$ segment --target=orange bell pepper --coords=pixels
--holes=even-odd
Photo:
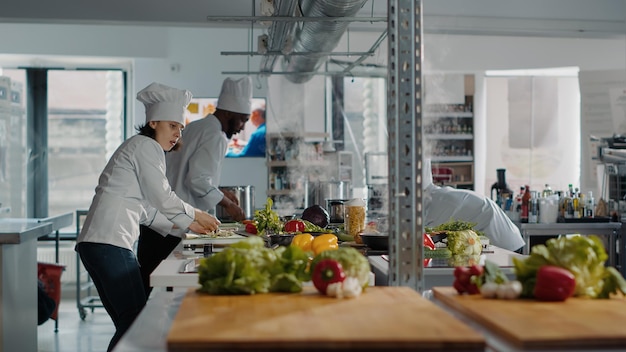
[[[329,234],[323,234],[315,237],[311,245],[311,248],[315,255],[327,250],[335,250],[339,248],[337,236],[333,234],[327,233]]]

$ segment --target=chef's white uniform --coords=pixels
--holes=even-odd
[[[139,235],[139,224],[147,225],[165,234],[171,231],[172,223],[185,230],[193,221],[195,214],[194,207],[182,201],[172,190],[165,175],[166,163],[163,149],[154,139],[141,135],[136,135],[125,141],[115,152],[107,164],[100,177],[96,192],[77,242],[93,242],[113,245],[131,250]]]
[[[470,190],[458,189],[450,187],[440,187],[433,184],[430,160],[425,160],[423,167],[423,181],[424,227],[434,227],[453,220],[459,220],[476,223],[475,230],[482,231],[489,239],[491,244],[501,248],[513,251],[517,250],[525,245],[519,229],[495,202]]]
[[[483,232],[489,239],[491,244],[498,247],[514,251],[524,246],[524,242],[519,229],[497,205],[492,200],[481,196],[472,191],[447,187],[440,187],[431,184],[424,191],[424,207],[425,211],[424,222],[424,227],[433,227],[447,222],[453,219],[476,223],[475,229]]]
[[[224,195],[219,189],[222,164],[225,158],[228,145],[228,140],[218,119],[213,115],[209,115],[202,119],[191,122],[183,131],[182,142],[182,148],[176,151],[168,152],[166,156],[167,164],[167,176],[173,189],[181,199],[192,204],[196,207],[214,214],[216,205],[223,199]]]

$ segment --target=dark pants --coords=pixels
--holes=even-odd
[[[131,325],[145,305],[147,300],[137,260],[133,251],[112,245],[86,242],[77,244],[76,249],[86,270],[91,277],[96,287],[104,307],[114,323],[116,331],[106,351],[111,351]]]
[[[180,242],[181,238],[169,235],[164,236],[146,226],[140,225],[140,234],[137,246],[137,256],[144,285],[147,298],[152,291],[152,287],[150,287],[150,275],[163,260],[168,257],[173,250]]]

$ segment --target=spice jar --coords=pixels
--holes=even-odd
[[[346,203],[345,202],[344,212],[344,227],[346,232],[355,239],[355,242],[361,244],[362,242],[360,235],[365,229],[366,211],[366,206],[365,202],[361,199],[354,199]]]

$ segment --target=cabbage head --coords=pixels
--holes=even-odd
[[[480,255],[482,251],[482,246],[478,235],[475,231],[471,230],[463,230],[459,231],[446,231],[447,235],[447,247],[451,252],[453,256],[460,255],[469,256]]]

